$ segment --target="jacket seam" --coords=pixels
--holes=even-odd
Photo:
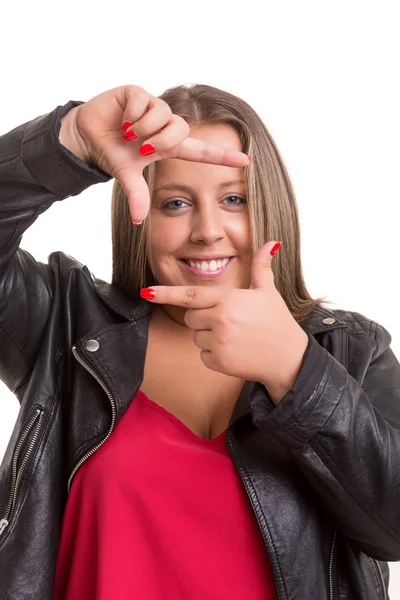
[[[31,171],[24,159],[24,145],[27,145],[41,137],[43,138],[49,136],[61,145],[61,152],[68,155],[69,152],[73,157],[75,155],[62,145],[59,139],[59,129],[55,134],[55,138],[53,138],[54,128],[57,123],[57,120],[55,123],[51,122],[47,127],[41,128],[31,136],[24,131],[21,147],[21,154],[20,154],[22,162],[29,173],[41,187],[43,187],[57,198],[60,200],[70,196],[67,196],[63,193],[56,192],[45,184],[38,181]],[[67,162],[64,156],[48,156],[49,159],[61,170],[64,175],[71,179],[76,184],[81,182],[80,177]],[[55,116],[61,120],[59,113]]]
[[[17,495],[15,506],[15,510],[12,515],[12,522],[10,523],[10,527],[0,540],[0,551],[6,543],[8,538],[12,533],[13,529],[17,524],[19,516],[22,510],[30,489],[31,482],[34,476],[41,459],[45,451],[49,432],[54,421],[51,417],[52,410],[47,410],[41,403],[34,403],[24,422],[21,423],[21,427],[18,436],[18,440],[20,434],[24,429],[27,422],[29,422],[29,417],[32,413],[35,406],[39,407],[46,415],[45,425],[37,447],[30,461],[28,471],[24,473],[21,479],[21,485]],[[8,482],[9,486],[11,482],[11,467],[10,470],[10,478]],[[15,453],[15,445],[12,452]],[[33,466],[36,460],[36,467]],[[58,393],[54,396],[58,397]]]
[[[8,330],[4,328],[4,327],[0,322],[0,329],[9,337],[12,342],[26,359],[29,363],[32,368],[33,368],[33,364],[31,360],[24,350],[20,345],[11,335],[8,331]],[[21,387],[22,384],[17,386],[13,392]],[[24,379],[25,383],[26,379]]]
[[[379,518],[376,518],[371,511],[371,514],[365,505],[361,504],[358,498],[358,494],[351,489],[351,485],[347,488],[348,482],[345,477],[325,451],[319,441],[315,437],[313,440],[308,442],[311,447],[316,453],[331,473],[334,478],[339,482],[342,488],[353,500],[359,507],[371,520],[385,531],[387,535],[397,543],[399,543],[400,539],[392,534],[391,527]]]
[[[76,464],[78,456],[85,454],[88,449],[93,447],[97,445],[98,441],[102,440],[107,434],[108,430],[105,432],[100,433],[95,436],[84,442],[77,448],[72,457],[71,460],[73,466]]]
[[[115,388],[116,387],[113,378],[105,366],[100,364],[96,357],[94,356],[93,355],[93,360],[96,364],[99,372],[105,376],[106,376],[111,383],[113,388]],[[129,327],[132,326],[130,322],[122,325]],[[117,397],[119,401],[121,401],[118,394],[117,393]],[[118,406],[118,403],[116,403],[116,406]]]
[[[379,348],[379,344],[376,338],[378,326],[378,324],[377,322],[373,322],[374,326],[374,333],[375,349],[371,358],[371,362],[374,361],[378,353]],[[372,328],[372,323],[371,326]]]
[[[322,390],[319,389],[322,381],[326,373],[325,369],[314,391],[314,396],[309,403],[305,405],[303,409],[296,414],[287,422],[285,426],[292,430],[291,435],[301,442],[303,440],[302,433],[302,427],[304,427],[304,422],[312,412],[323,396],[328,383],[330,379],[333,366],[333,360],[331,366]],[[299,433],[301,437],[296,437],[295,432]],[[336,406],[329,417],[331,416],[336,409]],[[339,405],[340,399],[338,403]]]
[[[15,154],[7,156],[2,160],[0,160],[0,165],[4,165],[9,162],[11,162],[15,160],[20,158],[20,153],[17,151]],[[1,596],[0,598],[1,600]]]
[[[37,186],[42,187],[48,192],[49,192],[57,198],[57,200],[53,200],[50,202],[50,206],[56,201],[62,200],[63,196],[57,193],[50,190],[40,182],[30,169],[24,159],[24,156],[22,150],[24,144],[36,139],[42,135],[43,135],[43,131],[31,138],[28,137],[26,140],[25,135],[26,133],[25,130],[21,144],[21,150],[18,156],[25,168],[28,173]],[[39,208],[36,208],[35,213],[38,212]]]
[[[102,432],[89,440],[84,442],[74,453],[72,460],[74,464],[77,456],[83,448],[88,448],[92,446],[94,441],[99,440],[104,439],[108,432],[111,425],[112,419],[111,417],[110,423],[106,432]],[[107,377],[111,382],[114,388],[114,381],[113,379],[105,367],[99,363],[93,354],[92,360],[96,365],[96,367],[101,375],[105,376],[107,381]],[[108,325],[103,328],[106,329],[110,326]],[[131,325],[129,323],[123,325]],[[96,441],[95,446],[98,442]]]
[[[267,520],[265,515],[261,507],[261,503],[254,487],[253,483],[244,463],[236,446],[232,435],[230,437],[232,444],[232,448],[234,449],[237,459],[240,464],[248,485],[250,489],[251,494],[257,499],[258,505],[258,509],[261,513],[263,517],[264,523],[269,535],[270,541],[275,553],[275,561],[280,574],[281,582],[286,598],[288,598],[288,595],[285,582],[278,558],[278,555],[273,538],[269,529]]]
[[[314,393],[314,397],[309,404],[304,406],[302,410],[294,415],[290,421],[285,425],[291,429],[298,430],[302,428],[302,421],[304,421],[312,411],[320,400],[324,393],[329,382],[334,365],[334,357],[328,356],[326,361],[328,366],[330,360],[330,368],[323,389],[319,390],[322,381],[326,373],[326,368],[317,385]],[[346,364],[344,366],[348,374],[348,361],[350,340],[348,335],[344,337],[343,342],[346,346]],[[372,336],[367,331],[353,331],[348,329],[348,334]],[[330,418],[335,411],[340,402],[346,387],[344,385],[341,395],[341,397],[329,417]],[[301,440],[292,432],[292,434],[299,442]]]
[[[19,497],[18,502],[18,508],[15,514],[16,519],[22,508],[25,500],[29,492],[30,481],[31,482],[40,463],[41,458],[45,452],[47,442],[56,419],[57,411],[59,411],[61,406],[61,401],[59,401],[61,397],[59,385],[57,383],[53,401],[48,409],[39,403],[36,404],[47,414],[46,422],[39,446],[41,446],[40,453],[38,447],[35,453],[36,465],[34,469],[31,462],[30,467],[31,471],[28,479],[25,473],[22,479],[25,483],[26,487],[24,495]],[[63,354],[63,350],[59,348],[56,353],[56,361],[60,359]],[[21,426],[21,431],[24,429]]]
[[[352,313],[352,315],[354,319],[359,325],[362,329],[364,331],[354,331],[354,333],[365,333],[368,335],[370,335],[371,329],[371,323],[372,323],[371,319],[365,318],[362,320],[361,321],[358,317],[357,319],[356,313]],[[365,331],[365,329],[363,325],[363,323],[365,323],[369,324],[369,331]]]
[[[375,590],[378,595],[382,589],[382,583],[379,577],[375,563],[374,563],[372,558],[367,554],[363,552],[363,553],[369,560],[369,564],[372,568],[374,575],[375,581],[377,586]]]
[[[13,391],[14,394],[16,394],[29,382],[30,378],[31,375],[29,373],[25,379],[24,379],[22,383],[17,386]]]

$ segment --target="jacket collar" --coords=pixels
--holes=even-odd
[[[148,328],[153,305],[140,297],[129,299],[115,286],[96,280],[94,284],[96,292],[108,306],[118,314],[127,319],[128,323],[124,326],[113,327],[109,326],[101,331],[98,336],[93,332],[88,336],[80,339],[77,345],[87,361],[96,369],[105,372],[114,372],[114,376],[107,383],[116,401],[116,423],[122,417],[140,386],[143,376],[143,371],[147,342]],[[311,336],[339,328],[346,328],[346,323],[337,313],[322,306],[318,306],[300,324],[304,331]],[[247,413],[251,413],[249,405],[255,383],[248,381],[244,385],[234,409],[230,423]],[[95,357],[85,349],[86,342],[93,337],[101,342],[100,347]],[[127,370],[125,366],[126,356],[131,357],[131,367]],[[114,348],[110,355],[109,348]]]
[[[116,287],[104,282],[94,281],[94,286],[97,293],[107,305],[120,315],[133,322],[151,314],[153,305],[139,296],[133,299],[128,298]],[[301,322],[300,325],[306,333],[314,336],[319,333],[342,327],[346,327],[346,322],[335,312],[325,307],[317,306],[312,313]]]
[[[152,308],[153,305],[144,299],[142,299],[139,295],[133,299],[129,298],[121,291],[117,287],[107,283],[98,280],[94,282],[94,288],[96,292],[107,305],[118,314],[124,317],[128,320],[134,322],[143,317],[151,314]]]

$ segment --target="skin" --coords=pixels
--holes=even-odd
[[[196,285],[247,289],[250,284],[251,272],[250,227],[247,203],[240,199],[246,199],[246,183],[234,183],[222,189],[221,184],[235,180],[244,182],[244,167],[231,167],[172,159],[164,159],[156,163],[156,182],[151,209],[151,239],[153,262],[149,264],[158,281],[158,285],[177,286]],[[212,281],[201,281],[182,267],[177,257],[195,257],[212,255],[237,256],[236,263],[219,279]],[[234,150],[242,151],[239,135],[226,123],[207,126],[191,126],[190,137],[216,144]],[[167,319],[169,325],[177,325],[180,334],[192,338],[193,333],[187,326],[184,320],[187,307],[164,305],[155,307],[155,317]],[[191,193],[178,189],[156,191],[160,187],[169,184],[187,185],[192,188]],[[170,202],[168,210],[161,208]]]

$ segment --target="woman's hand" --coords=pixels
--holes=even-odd
[[[246,380],[257,381],[265,385],[275,406],[294,385],[300,370],[309,340],[308,335],[295,320],[275,286],[270,253],[277,244],[269,241],[253,255],[251,271],[251,284],[249,289],[229,289],[220,287],[192,286],[152,286],[141,291],[141,296],[155,303],[162,304],[169,304],[188,308],[184,318],[186,325],[193,330],[193,342],[201,349],[200,358],[209,369]]]
[[[64,118],[71,113],[68,125],[60,136],[61,142],[72,151],[75,147],[77,155],[90,164],[94,164],[120,182],[128,198],[132,220],[139,223],[144,220],[150,210],[150,196],[148,187],[142,173],[145,166],[152,162],[167,158],[178,158],[184,160],[236,167],[242,167],[249,164],[248,156],[244,153],[230,150],[189,137],[190,127],[180,116],[174,115],[166,102],[153,96],[141,87],[133,85],[125,85],[104,92],[85,103],[73,108]],[[128,121],[132,124],[126,131],[134,131],[138,138],[133,141],[126,141],[124,137],[123,124]],[[156,152],[147,156],[140,155],[139,148],[144,144],[154,144]]]

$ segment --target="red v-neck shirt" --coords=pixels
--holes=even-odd
[[[242,600],[277,600],[276,590],[264,542],[244,487],[226,447],[226,431],[209,441],[197,436],[176,417],[150,399],[140,389],[109,438],[79,469],[72,483],[64,515],[57,565],[53,600]]]

